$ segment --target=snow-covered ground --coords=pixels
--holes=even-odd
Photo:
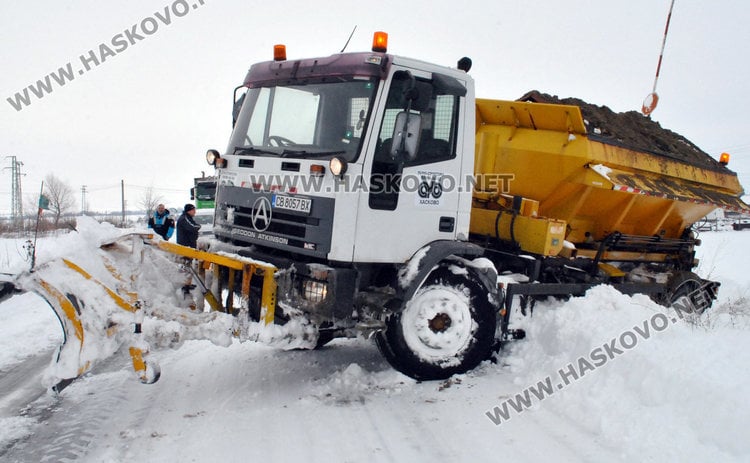
[[[62,337],[55,315],[38,296],[23,293],[0,304],[0,460],[5,461],[300,461],[309,462],[414,461],[593,461],[750,461],[750,402],[742,391],[750,379],[750,260],[746,251],[750,241],[750,232],[703,232],[698,274],[723,282],[716,305],[698,321],[688,324],[643,296],[626,297],[605,286],[593,289],[584,297],[538,303],[531,319],[521,320],[529,335],[502,352],[497,363],[487,362],[470,373],[439,382],[419,383],[391,369],[369,340],[338,340],[317,351],[285,351],[250,342],[221,347],[206,341],[186,341],[178,349],[153,351],[163,370],[160,382],[144,386],[135,379],[127,352],[119,352],[56,396],[42,387],[42,375]],[[0,240],[0,272],[14,273],[24,269],[22,240]],[[37,247],[41,261],[71,251],[73,239],[60,237],[40,240]]]

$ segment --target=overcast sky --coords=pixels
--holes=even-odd
[[[331,0],[322,2],[223,0],[133,0],[125,2],[3,0],[0,4],[0,164],[9,168],[11,154],[23,163],[23,196],[36,197],[45,174],[53,173],[76,190],[76,211],[81,207],[80,186],[87,185],[89,210],[120,210],[120,180],[124,180],[128,208],[138,209],[145,187],[153,186],[170,207],[183,207],[193,177],[212,173],[203,156],[207,148],[225,149],[230,134],[232,93],[252,63],[271,59],[273,43],[286,43],[289,59],[328,55],[340,51],[355,24],[358,28],[346,51],[369,51],[374,30],[389,32],[389,52],[451,66],[462,56],[471,56],[478,97],[515,100],[531,88],[565,97],[573,96],[620,111],[638,110],[652,86],[670,0],[585,0],[401,1],[358,2]],[[676,0],[658,87],[661,102],[652,117],[663,126],[680,133],[717,158],[723,150],[732,154],[730,167],[739,173],[742,183],[750,192],[749,83],[750,3],[742,0]],[[6,99],[70,63],[75,77],[62,87],[52,80],[52,92],[40,99],[29,92],[29,102],[19,112]],[[0,213],[10,212],[11,171],[5,168],[0,175]],[[80,57],[94,50],[101,62],[102,42],[114,53],[97,65],[89,58],[87,71]]]

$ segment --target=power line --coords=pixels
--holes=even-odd
[[[128,183],[127,185],[129,188],[144,189],[151,189],[155,191],[181,192],[180,193],[188,191],[188,189],[186,188],[178,189],[166,188],[162,188],[150,186],[137,185]]]
[[[155,191],[174,192],[182,193],[188,190],[184,188],[168,188],[152,186],[148,186],[129,183],[125,182],[125,186],[132,189],[138,189],[142,190],[151,189]],[[112,189],[121,189],[121,183],[115,183],[117,184],[101,185],[87,186],[87,192],[93,192]]]
[[[97,186],[89,187],[88,186],[87,191],[92,192],[106,190],[111,189],[120,188],[120,184],[118,183],[106,186]]]

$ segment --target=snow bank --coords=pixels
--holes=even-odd
[[[750,379],[750,337],[747,330],[724,326],[708,329],[691,325],[678,319],[672,311],[657,305],[644,296],[626,297],[610,287],[595,287],[581,298],[573,298],[565,303],[539,303],[527,328],[528,339],[515,345],[503,359],[511,368],[502,374],[513,374],[520,393],[527,385],[535,385],[549,376],[554,387],[551,395],[524,412],[533,414],[542,409],[562,415],[634,458],[656,461],[728,461],[750,455],[750,442],[746,437],[746,426],[750,421],[750,402],[745,397],[744,386]],[[591,352],[597,348],[606,353],[605,345],[611,346],[614,338],[615,351],[604,364],[592,370],[584,368],[577,381],[570,374],[571,363],[581,372],[579,357],[593,364]],[[639,335],[636,326],[642,331],[645,321],[668,319],[670,323],[662,330],[651,329],[648,337]],[[507,423],[526,418],[514,411]]]
[[[703,323],[708,326],[726,326],[743,327],[750,330],[750,277],[750,263],[745,252],[739,251],[750,247],[750,233],[746,232],[727,231],[719,232],[701,233],[699,237],[702,241],[702,245],[697,248],[697,256],[699,263],[696,272],[703,277],[721,282],[717,301],[703,319]]]
[[[742,389],[750,378],[750,278],[750,262],[736,249],[745,249],[750,233],[703,233],[698,274],[721,281],[718,303],[694,324],[671,320],[675,315],[642,296],[627,297],[607,287],[594,288],[583,297],[537,303],[532,316],[520,318],[517,327],[526,328],[528,336],[500,353],[497,364],[486,362],[477,369],[444,382],[417,383],[390,368],[367,340],[335,341],[324,349],[308,352],[285,352],[250,342],[241,344],[229,337],[235,319],[221,314],[190,314],[194,324],[169,318],[185,314],[179,289],[168,282],[181,276],[172,263],[164,262],[145,267],[128,260],[129,270],[140,270],[139,291],[156,317],[145,317],[143,328],[162,365],[163,378],[155,385],[141,386],[133,379],[127,355],[105,366],[120,369],[113,373],[97,371],[64,390],[53,412],[44,411],[45,427],[25,416],[0,417],[0,449],[28,436],[29,447],[17,451],[28,457],[31,447],[47,447],[39,455],[54,455],[67,445],[55,440],[74,423],[92,440],[70,444],[90,457],[87,461],[170,461],[194,458],[233,460],[263,458],[279,461],[340,461],[346,455],[351,460],[428,461],[545,461],[750,461],[750,446],[745,429],[750,420],[750,404]],[[4,370],[58,342],[59,329],[52,313],[36,295],[21,295],[0,304],[0,369]],[[78,232],[39,241],[40,266],[64,254],[105,280],[101,259],[89,250],[123,232],[83,220]],[[261,329],[259,324],[240,325],[244,339],[256,339],[284,348],[301,347],[288,342],[309,330],[303,323]],[[530,406],[510,411],[498,426],[485,414],[548,377],[554,387],[541,401],[533,397]],[[6,241],[3,268],[24,268],[27,264],[17,251],[18,241]],[[78,285],[78,290],[91,301],[100,302],[98,288]],[[182,342],[192,338],[209,338],[226,349],[204,341]],[[575,366],[579,379],[560,376]],[[615,341],[615,350],[607,357],[605,347]],[[93,347],[102,351],[111,347],[99,343]]]

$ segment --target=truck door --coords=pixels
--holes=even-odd
[[[404,262],[425,244],[436,240],[456,238],[458,220],[460,176],[462,155],[458,151],[463,145],[463,134],[459,124],[465,113],[465,85],[453,77],[405,69],[393,72],[387,96],[380,109],[379,129],[373,131],[377,135],[374,148],[369,150],[362,174],[369,189],[360,195],[355,238],[354,262]]]

